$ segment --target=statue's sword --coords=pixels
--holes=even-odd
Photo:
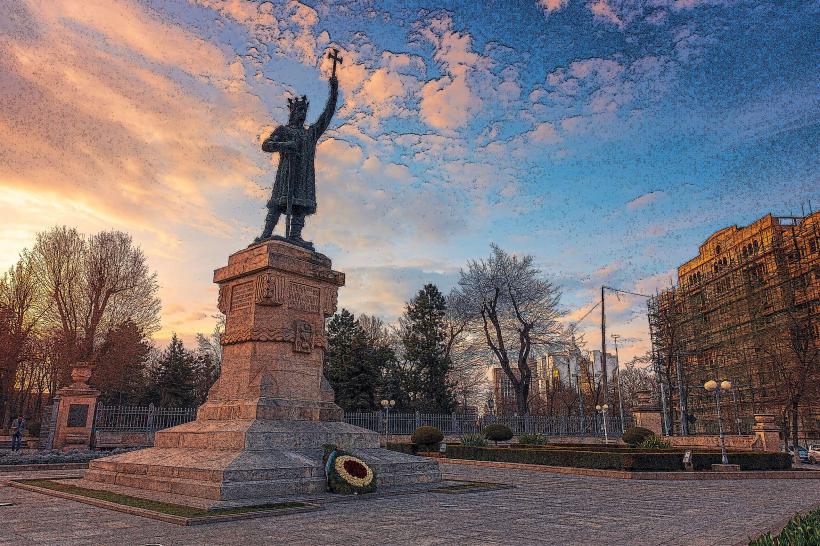
[[[285,235],[286,239],[290,238],[291,225],[292,207],[292,200],[291,177],[291,173],[288,173],[287,179],[286,194],[286,216]]]

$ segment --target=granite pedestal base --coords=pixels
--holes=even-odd
[[[159,500],[169,495],[182,496],[198,507],[257,505],[285,498],[322,492],[325,488],[322,445],[333,444],[361,458],[376,470],[378,489],[436,482],[441,478],[436,461],[379,449],[378,433],[341,422],[343,411],[334,401],[333,389],[322,373],[327,339],[324,322],[336,312],[338,288],[344,285],[344,273],[332,270],[330,258],[283,240],[270,239],[230,255],[227,266],[215,270],[213,279],[220,286],[218,307],[226,316],[220,377],[209,391],[207,401],[199,407],[196,421],[157,432],[153,448],[91,461],[82,485],[94,488],[128,488],[130,494]]]
[[[326,488],[322,445],[332,443],[366,461],[376,471],[378,489],[438,482],[441,478],[437,463],[433,460],[408,455],[379,448],[378,435],[371,431],[341,422],[249,420],[233,421],[196,421],[158,432],[155,447],[99,459],[91,462],[80,486],[98,489],[129,488],[132,494],[145,498],[161,500],[168,494],[190,497],[192,506],[215,508],[258,505],[321,492]]]

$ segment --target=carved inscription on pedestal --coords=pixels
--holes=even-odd
[[[303,284],[291,281],[289,286],[288,303],[288,308],[296,310],[316,313],[319,312],[320,298],[320,289]]]
[[[248,281],[233,286],[230,301],[230,307],[229,320],[233,323],[246,321],[249,317],[251,308],[255,297],[254,290],[254,281]]]

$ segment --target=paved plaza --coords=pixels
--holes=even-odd
[[[14,506],[0,508],[0,545],[55,544],[88,545],[161,545],[336,544],[360,545],[411,544],[538,544],[733,545],[781,521],[798,511],[820,504],[820,489],[816,480],[746,480],[666,482],[594,478],[516,470],[445,464],[442,468],[447,478],[505,482],[515,488],[478,493],[444,494],[425,493],[328,504],[323,511],[189,527],[183,527],[4,486],[0,488],[0,502],[14,502]]]

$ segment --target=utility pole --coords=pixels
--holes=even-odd
[[[601,356],[602,378],[602,382],[604,394],[603,399],[604,403],[608,405],[608,378],[606,358],[606,332],[605,309],[605,286],[601,286]],[[593,370],[594,368],[594,360],[593,362]]]
[[[676,352],[675,357],[678,388],[680,419],[680,435],[685,436],[689,435],[688,428],[688,415],[687,400],[686,385],[684,384],[683,371],[680,360],[680,355]]]
[[[618,350],[618,346],[617,341],[621,336],[617,334],[611,334],[612,339],[613,338],[614,342],[616,357],[616,375],[618,394],[618,398],[620,415],[622,432],[626,431],[625,430],[624,413],[622,399],[622,392],[620,380],[620,364]]]

